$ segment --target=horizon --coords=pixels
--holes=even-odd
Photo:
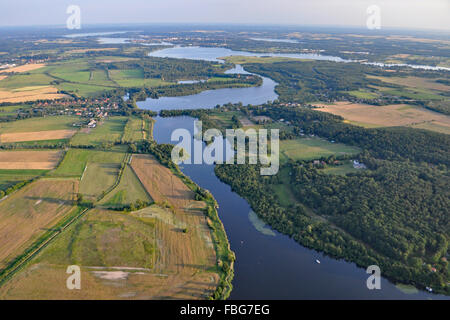
[[[415,0],[395,0],[388,2],[380,0],[364,0],[360,1],[352,0],[320,0],[313,3],[305,0],[283,0],[275,5],[274,0],[248,0],[244,2],[217,0],[208,1],[200,0],[183,1],[179,0],[169,0],[163,3],[156,3],[155,1],[131,0],[125,4],[114,1],[105,2],[104,0],[93,2],[82,0],[72,3],[68,1],[43,0],[38,3],[28,0],[18,0],[13,3],[0,4],[0,27],[20,27],[63,26],[69,16],[66,12],[69,5],[76,5],[80,7],[82,25],[137,24],[188,24],[211,25],[262,25],[329,27],[358,27],[365,28],[368,15],[367,10],[371,5],[377,5],[380,9],[381,27],[389,29],[396,28],[409,30],[450,31],[450,20],[447,16],[450,12],[450,1],[442,0],[431,0],[426,2]],[[137,6],[140,10],[136,11]]]

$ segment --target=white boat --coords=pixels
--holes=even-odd
[[[316,263],[319,264],[321,263],[320,260],[316,259]]]

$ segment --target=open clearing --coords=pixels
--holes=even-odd
[[[47,170],[55,168],[59,162],[62,156],[63,152],[61,151],[0,151],[0,169],[40,169]]]
[[[396,105],[377,106],[344,102],[337,102],[333,105],[321,104],[315,104],[319,107],[317,110],[330,113],[341,116],[351,123],[365,127],[416,126],[426,123],[428,124],[427,129],[439,132],[445,131],[450,135],[450,117],[439,113],[415,106],[402,104]]]
[[[51,228],[61,218],[72,209],[74,196],[77,192],[78,188],[78,182],[74,180],[38,180],[11,195],[0,203],[0,247],[0,268],[3,268],[12,259],[22,252],[34,241],[45,232],[46,228]]]
[[[74,130],[55,130],[51,131],[40,131],[34,132],[12,133],[0,134],[0,143],[9,143],[31,141],[57,140],[72,138],[71,137],[77,132]]]
[[[357,154],[361,151],[356,147],[350,146],[338,143],[332,143],[322,139],[314,137],[316,138],[304,138],[292,140],[282,140],[280,143],[280,161],[287,161],[288,159],[297,160],[315,160],[333,155]]]

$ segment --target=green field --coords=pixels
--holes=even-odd
[[[120,163],[104,163],[88,162],[81,181],[79,191],[85,198],[95,202],[100,195],[101,195],[114,185],[117,180],[119,174],[120,168]]]
[[[74,177],[81,178],[88,162],[92,163],[103,164],[110,164],[112,163],[119,164],[123,161],[125,154],[121,152],[117,151],[103,151],[80,149],[70,149],[66,154],[63,160],[57,169],[49,173],[50,176],[65,177]]]
[[[26,87],[47,86],[51,84],[49,83],[55,79],[45,74],[39,73],[33,73],[29,72],[31,73],[26,73],[18,74],[11,76],[7,77],[7,78],[0,81],[0,88],[8,90],[12,90]],[[34,71],[41,70],[38,69]]]
[[[127,117],[112,117],[108,119],[97,125],[97,127],[89,130],[89,132],[79,132],[72,138],[71,143],[72,146],[77,146],[92,145],[98,147],[104,144],[112,144],[116,142],[121,140],[127,120]]]
[[[125,70],[111,70],[110,75],[113,81],[122,87],[144,87],[142,86],[150,87],[161,86],[171,84],[160,79],[144,78],[144,73],[142,69],[127,69]]]
[[[35,177],[45,174],[48,170],[0,170],[0,190],[5,190],[10,187],[18,183],[32,179]]]
[[[123,139],[121,139],[125,142],[134,142],[139,141],[144,139],[144,136],[143,129],[146,129],[146,121],[140,118],[134,117],[129,117],[128,120],[124,130]]]
[[[32,107],[29,105],[25,105],[25,104],[23,105],[5,106],[1,106],[0,109],[0,117],[3,116],[7,116],[16,115],[18,110],[23,109],[28,109]]]
[[[44,131],[59,130],[74,130],[73,124],[80,121],[80,117],[70,116],[49,116],[47,117],[38,117],[21,120],[10,122],[4,122],[0,123],[0,133],[7,133],[30,132]]]
[[[285,162],[289,159],[296,161],[297,160],[310,160],[319,159],[322,157],[327,157],[333,155],[357,154],[361,151],[358,148],[338,143],[332,143],[322,139],[314,137],[315,138],[304,138],[292,140],[284,140],[280,141],[280,161]]]
[[[100,205],[108,207],[122,207],[134,203],[138,200],[149,202],[152,200],[133,171],[132,171],[131,167],[127,165],[125,169],[120,182],[118,186],[100,202]]]
[[[361,172],[361,170],[359,169],[355,169],[350,161],[344,161],[346,162],[342,165],[329,167],[331,166],[329,166],[322,170],[323,172],[328,174],[345,175],[349,173],[354,173]]]
[[[372,92],[360,90],[355,90],[351,91],[348,91],[347,93],[357,98],[362,99],[375,99],[379,96],[377,94]]]

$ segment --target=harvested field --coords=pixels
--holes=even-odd
[[[167,168],[163,166],[153,157],[149,155],[133,155],[131,163],[132,168],[154,201],[158,203],[168,202],[176,208],[186,208],[194,198],[194,193],[177,177]]]
[[[26,248],[49,228],[53,225],[73,208],[74,195],[78,192],[78,182],[75,180],[38,180],[11,195],[6,199],[0,203],[0,268],[2,268],[15,257],[23,252]]]
[[[40,131],[32,132],[12,133],[0,134],[0,143],[9,143],[31,141],[56,140],[67,139],[72,137],[76,132],[75,130],[53,130],[51,131]]]
[[[419,107],[403,104],[395,105],[377,106],[344,102],[337,102],[333,105],[315,104],[319,107],[317,110],[330,113],[341,116],[345,119],[354,124],[367,127],[409,126],[416,126],[424,123],[428,123],[427,129],[439,132],[442,132],[443,127],[447,129],[445,133],[450,133],[450,117],[442,114]],[[434,123],[437,129],[432,128]]]
[[[15,103],[31,101],[42,100],[51,100],[55,99],[68,98],[69,96],[62,94],[58,94],[58,89],[52,86],[40,86],[32,88],[27,88],[25,87],[14,91],[10,91],[0,90],[0,103],[7,102],[11,102]]]
[[[63,154],[63,151],[0,151],[0,169],[38,169],[47,170],[55,168],[59,162]]]
[[[34,70],[41,68],[45,66],[45,64],[40,63],[38,64],[27,64],[23,65],[0,70],[0,73],[9,72],[7,73],[12,72],[19,73],[26,72]]]
[[[246,117],[240,117],[239,120],[243,127],[252,126],[254,125],[254,123]]]

